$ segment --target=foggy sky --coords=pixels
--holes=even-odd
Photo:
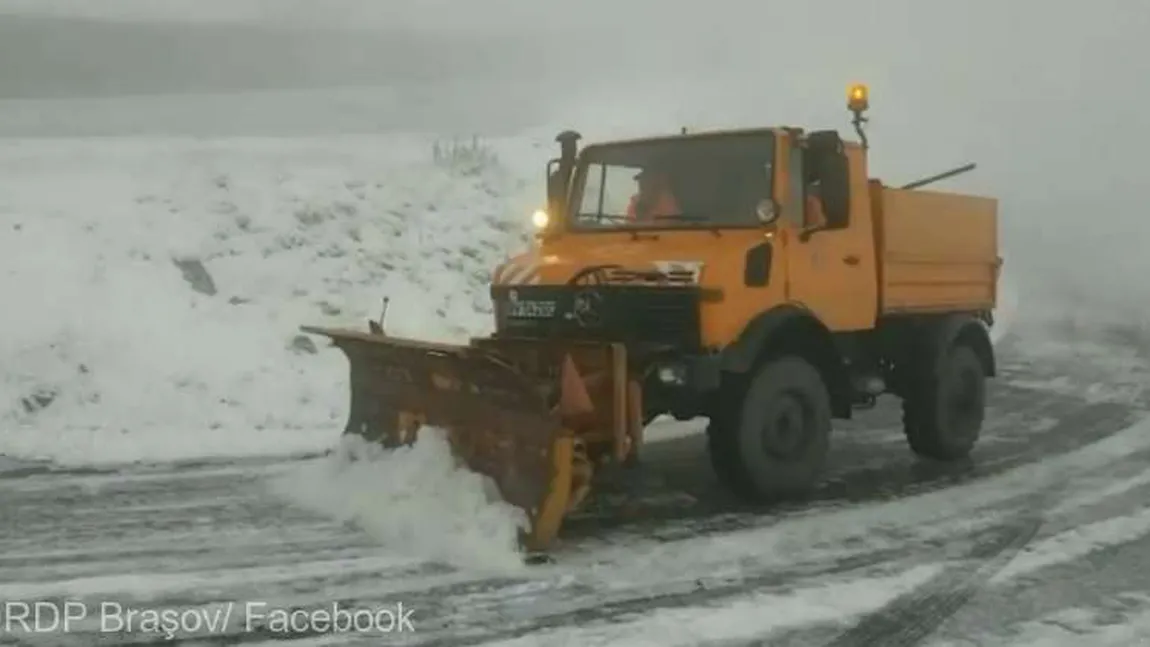
[[[350,85],[401,88],[439,84],[426,109],[476,131],[543,124],[577,128],[588,136],[716,126],[777,124],[838,128],[849,134],[844,89],[855,80],[871,84],[871,172],[894,185],[973,160],[979,169],[944,186],[999,197],[1007,267],[1032,290],[1059,295],[1068,308],[1128,308],[1145,318],[1150,311],[1150,226],[1141,190],[1150,126],[1150,43],[1150,4],[1141,0],[1094,0],[1090,2],[886,0],[735,1],[595,0],[573,3],[516,0],[314,0],[310,1],[0,0],[0,98],[188,91],[229,92],[239,88],[297,88]],[[125,27],[42,20],[52,14],[166,23]],[[308,112],[318,122],[331,119],[318,104]],[[403,128],[404,114],[388,116],[388,128]],[[322,26],[356,33],[321,33]],[[0,116],[15,103],[0,101]]]

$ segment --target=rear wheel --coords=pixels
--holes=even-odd
[[[808,493],[817,483],[825,463],[832,423],[829,395],[818,371],[806,360],[792,355],[769,361],[761,367],[739,396],[731,397],[719,407],[708,431],[709,450],[713,466],[720,481],[742,498],[755,502],[767,502],[797,497]]]
[[[968,457],[980,436],[985,415],[986,393],[986,376],[982,363],[973,348],[963,343],[952,347],[939,359],[922,366],[908,388],[907,396],[903,401],[904,431],[912,451],[921,456],[935,460],[952,461]]]

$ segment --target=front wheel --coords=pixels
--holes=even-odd
[[[817,484],[825,463],[832,425],[830,398],[819,372],[807,361],[799,357],[789,356],[768,361],[759,369],[739,398],[731,398],[716,414],[708,431],[709,448],[713,466],[720,480],[742,498],[758,503],[798,497],[809,493]]]

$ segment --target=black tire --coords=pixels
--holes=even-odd
[[[969,345],[961,344],[953,347],[937,361],[920,369],[910,385],[908,394],[903,401],[903,416],[904,432],[911,448],[918,456],[940,461],[954,461],[968,457],[978,440],[985,416],[986,394],[986,374],[978,355]]]
[[[708,431],[709,453],[718,479],[741,498],[754,503],[765,503],[801,497],[807,494],[817,485],[825,463],[832,425],[830,397],[818,371],[803,358],[788,356],[766,362],[757,372],[745,389],[721,405]]]

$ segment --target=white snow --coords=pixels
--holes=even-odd
[[[525,567],[517,545],[518,530],[528,527],[524,512],[502,501],[492,480],[459,467],[453,457],[445,435],[436,428],[422,428],[414,445],[390,451],[356,437],[347,437],[333,456],[300,467],[272,481],[271,490],[293,503],[330,518],[354,524],[395,552],[490,572],[518,573]]]
[[[282,564],[233,569],[226,573],[215,570],[205,571],[143,572],[124,565],[131,574],[121,573],[64,579],[5,582],[0,585],[0,593],[5,600],[45,598],[56,595],[85,596],[127,595],[144,599],[176,594],[185,594],[213,587],[232,586],[255,583],[281,583],[297,581],[301,578],[374,570],[383,572],[401,563],[395,556],[380,555],[376,556],[312,561],[304,564]]]
[[[542,644],[557,646],[626,645],[630,647],[689,645],[722,640],[761,640],[775,632],[816,623],[834,623],[849,624],[856,616],[879,608],[922,585],[941,572],[944,565],[917,566],[897,575],[870,577],[828,583],[781,593],[757,593],[720,604],[658,609],[621,622],[589,624],[580,628],[538,632],[524,637],[495,644],[505,647],[523,647]]]
[[[1080,647],[1085,644],[1094,647],[1128,647],[1145,644],[1150,631],[1150,600],[1143,591],[1131,591],[1114,596],[1111,608],[1069,608],[1011,628],[1009,636],[979,636],[977,643],[970,641],[960,641],[931,643],[937,647],[967,647],[974,644],[984,647]]]
[[[1030,574],[1044,568],[1074,561],[1097,551],[1120,544],[1128,543],[1150,534],[1150,509],[1133,514],[1113,517],[1098,522],[1081,525],[1028,545],[1005,567],[991,579],[991,584],[999,584],[1011,579]]]
[[[301,323],[364,325],[364,317],[377,317],[382,296],[392,297],[387,323],[390,333],[457,341],[488,329],[487,277],[492,266],[522,246],[536,186],[518,180],[528,172],[500,162],[516,159],[538,173],[545,158],[528,139],[465,145],[436,158],[432,137],[408,136],[281,140],[166,140],[14,141],[0,144],[0,288],[7,301],[0,355],[0,455],[81,464],[320,451],[335,443],[346,409],[346,365],[342,355],[317,339],[318,354],[289,349]],[[215,294],[196,292],[173,262],[198,259],[210,275]]]
[[[831,508],[817,508],[789,516],[778,524],[764,518],[762,526],[672,540],[655,537],[632,536],[621,542],[583,544],[563,557],[563,568],[581,573],[580,578],[607,594],[614,587],[664,586],[671,582],[690,582],[697,579],[739,579],[747,568],[763,570],[829,562],[872,551],[947,539],[1015,522],[1017,513],[1010,506],[1008,516],[991,510],[1011,502],[1042,510],[1058,501],[1067,492],[1083,493],[1078,484],[1106,470],[1109,464],[1150,445],[1150,419],[1098,442],[1042,462],[1023,466],[991,477],[941,490],[886,502]],[[1136,519],[1114,526],[1097,528],[1098,533],[1084,540],[1091,546],[1103,547],[1122,541],[1141,529]],[[667,575],[664,564],[677,564],[673,574]]]
[[[1083,483],[1087,486],[1075,492],[1049,510],[1049,514],[1056,515],[1066,514],[1098,505],[1111,498],[1124,495],[1150,483],[1150,470],[1145,470],[1133,477],[1117,479],[1114,474],[1105,473],[1097,475],[1094,479],[1095,483]]]

